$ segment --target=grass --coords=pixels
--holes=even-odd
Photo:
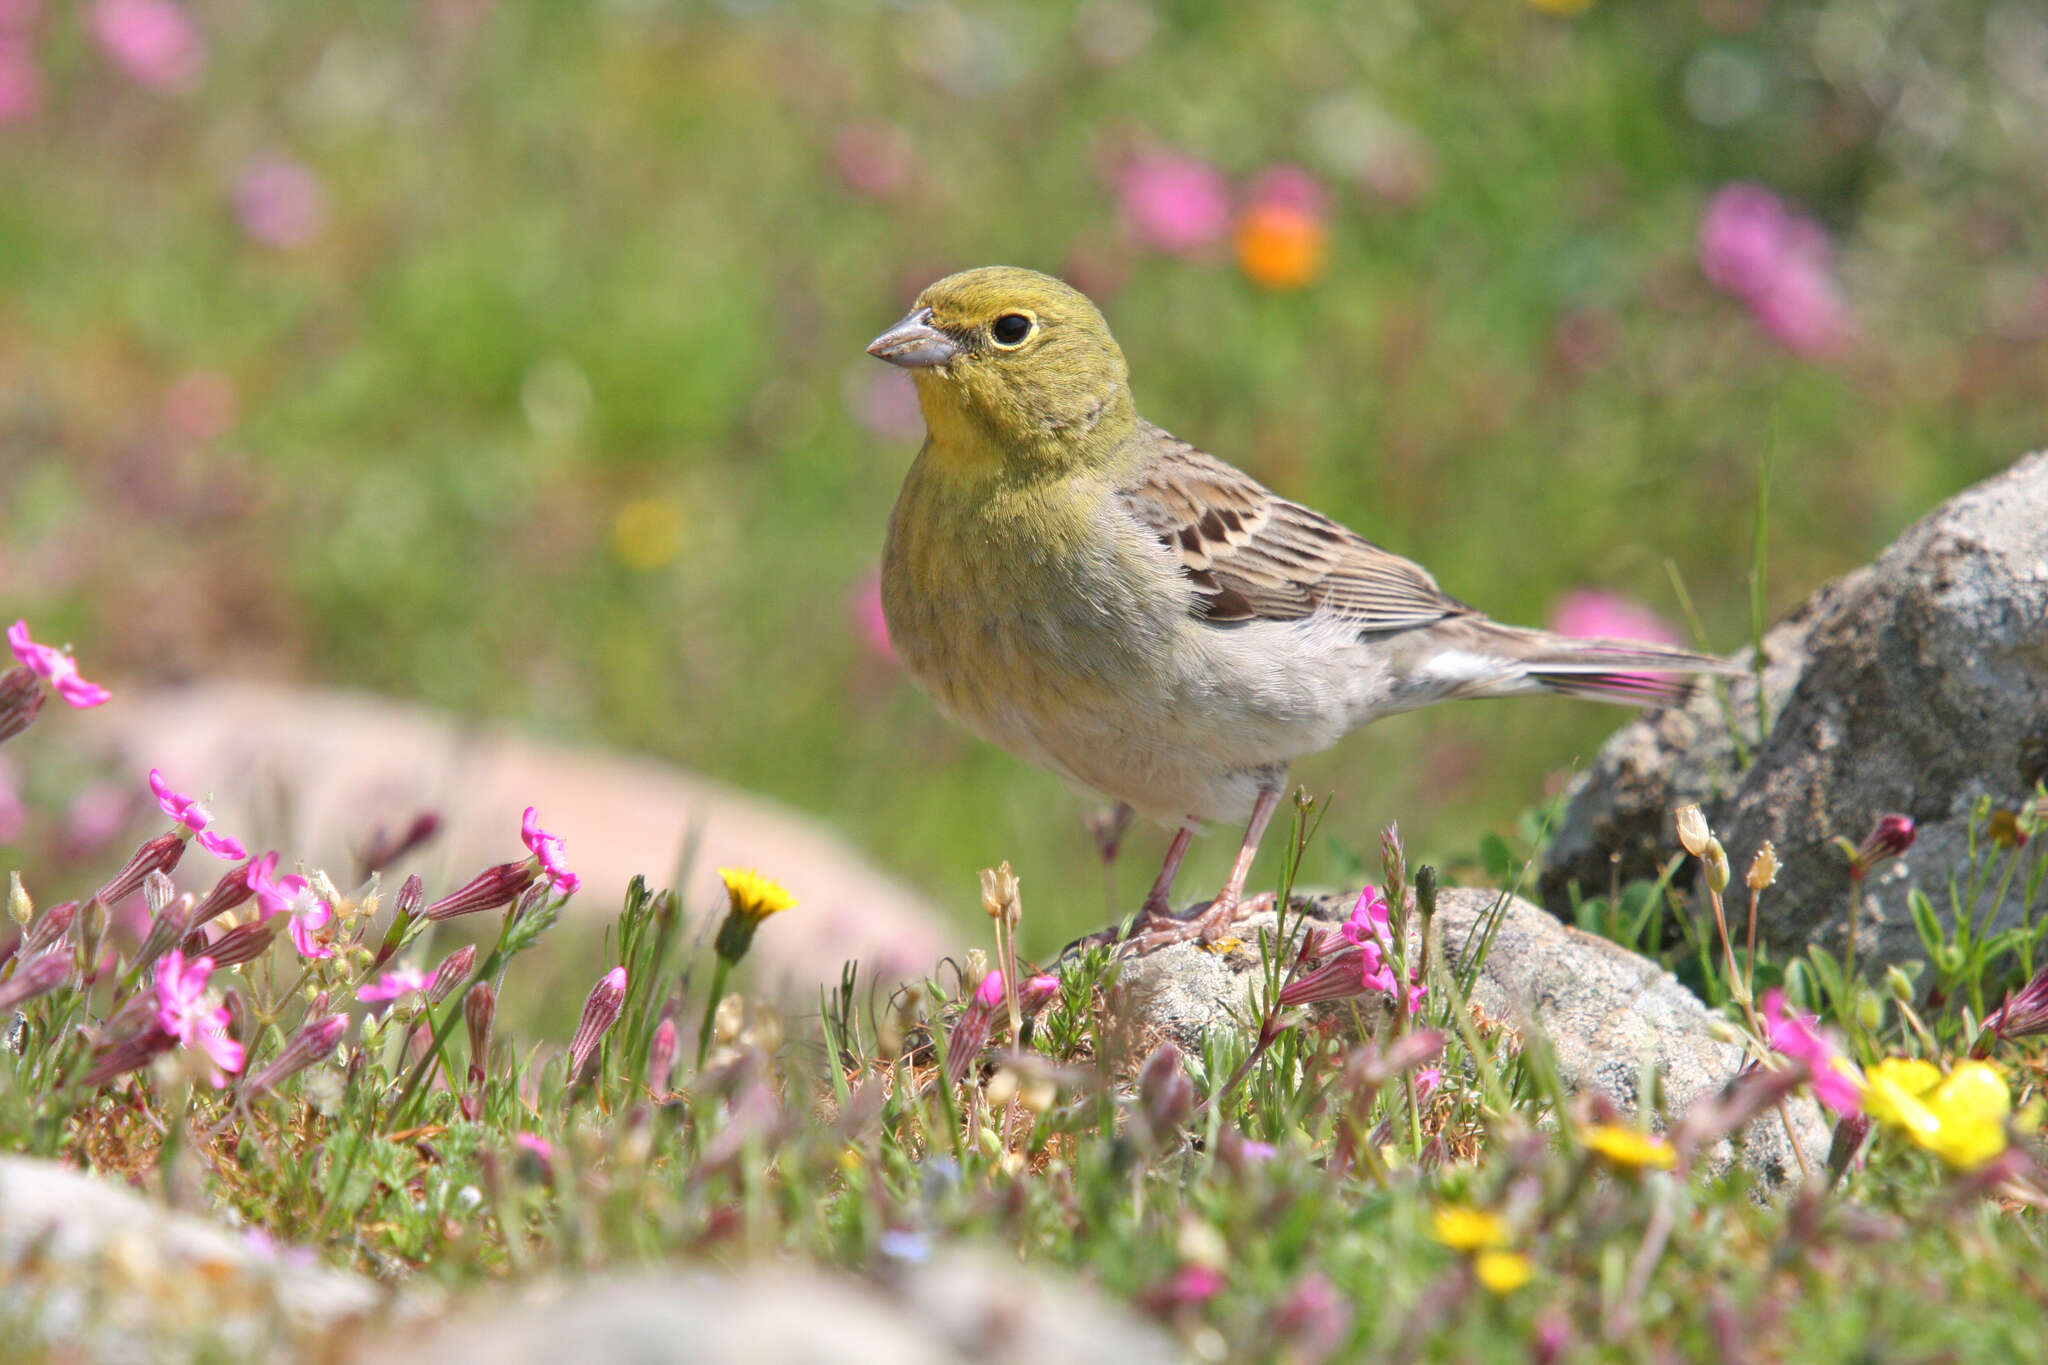
[[[1722,1093],[1646,1128],[1563,1089],[1530,1022],[1488,1020],[1471,1008],[1429,929],[1438,878],[1388,830],[1382,844],[1380,922],[1360,903],[1356,946],[1290,915],[1254,948],[1263,961],[1241,1023],[1219,1024],[1191,1055],[1147,1030],[1109,945],[1081,950],[1014,993],[983,976],[1004,949],[889,992],[850,963],[838,988],[779,1006],[746,991],[745,934],[721,930],[717,953],[686,925],[714,921],[636,883],[605,939],[610,976],[593,988],[570,1048],[524,1024],[564,899],[533,859],[481,874],[480,910],[422,887],[317,889],[336,912],[311,938],[332,955],[305,959],[288,944],[212,976],[247,1054],[235,1075],[160,1033],[151,981],[177,964],[155,956],[204,914],[166,878],[146,887],[159,931],[142,943],[105,937],[98,902],[10,906],[25,933],[0,968],[0,991],[55,962],[58,978],[20,1001],[0,1075],[0,1148],[61,1158],[154,1189],[202,1189],[232,1219],[388,1282],[448,1288],[681,1260],[727,1266],[789,1255],[866,1274],[969,1245],[1082,1274],[1208,1359],[2027,1359],[2048,1345],[2039,1134],[2048,971],[2002,1020],[1982,1012],[2030,973],[2048,921],[2037,914],[1996,942],[1941,928],[1929,954],[1955,974],[1931,1000],[1850,975],[1817,951],[1795,965],[1752,961],[1707,872],[1712,914],[1662,885],[1649,892],[1686,931],[1668,959],[1702,983],[1759,1064]],[[1763,987],[1777,980],[1827,1015],[1857,1069],[1856,1108],[1795,1190],[1769,1190],[1740,1166],[1712,1175],[1709,1149],[1835,1064],[1779,1030]],[[2016,878],[2034,894],[2048,873],[2038,830],[2047,802],[1996,822],[1960,889]],[[420,990],[363,1012],[353,997],[395,964],[441,960],[449,931],[483,921],[497,926]],[[770,885],[740,883],[725,914],[768,935],[807,931]],[[1283,852],[1279,904],[1318,834],[1319,809],[1304,801]],[[1014,883],[987,881],[990,912],[1010,940],[1028,916]],[[1424,986],[1411,1014],[1361,979],[1383,953],[1390,978]],[[224,953],[223,924],[263,925],[258,904],[232,907],[185,948]],[[29,1296],[9,1310],[23,1350],[41,1349]],[[1614,925],[1611,908],[1587,902],[1587,923]],[[1337,997],[1334,1014],[1294,1003]]]

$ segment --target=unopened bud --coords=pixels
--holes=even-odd
[[[1858,994],[1856,1005],[1859,1021],[1866,1033],[1873,1033],[1879,1029],[1883,1023],[1886,1001],[1884,997],[1871,993]]]
[[[1752,861],[1746,877],[1747,886],[1753,892],[1760,892],[1774,884],[1779,868],[1779,861],[1773,844],[1766,839],[1760,846]]]
[[[381,827],[375,831],[361,855],[361,862],[365,871],[372,873],[381,871],[400,858],[432,839],[440,830],[441,820],[437,812],[427,811],[416,815],[404,830],[395,835],[388,835]]]
[[[16,964],[12,977],[0,982],[0,1014],[10,1011],[29,1001],[49,992],[70,979],[74,966],[70,954],[60,950],[43,952]]]
[[[1709,837],[1701,861],[1707,875],[1710,888],[1717,895],[1725,891],[1731,881],[1732,871],[1726,852],[1717,838]]]
[[[1894,999],[1904,1004],[1911,1004],[1917,993],[1914,977],[1895,963],[1886,969],[1885,980],[1888,991]]]
[[[247,1087],[250,1094],[265,1093],[304,1069],[321,1061],[334,1052],[348,1026],[348,1016],[343,1013],[314,1018],[297,1031],[274,1060],[249,1079]]]
[[[977,985],[985,978],[989,971],[989,963],[987,954],[982,948],[969,948],[965,955],[965,969],[962,979]]]
[[[8,914],[20,928],[26,929],[34,917],[34,906],[20,879],[19,871],[9,871]]]
[[[1893,813],[1880,816],[1852,858],[1851,871],[1852,879],[1860,880],[1880,863],[1903,854],[1911,848],[1916,838],[1916,827],[1912,817],[1903,814]]]
[[[1008,922],[1019,900],[1020,883],[1006,859],[996,869],[981,869],[979,874],[983,907],[991,919],[1002,919]]]
[[[429,1003],[438,1004],[446,999],[467,980],[474,967],[477,954],[476,945],[465,945],[449,955],[437,967],[426,992]]]
[[[267,921],[255,921],[230,928],[218,939],[204,946],[205,954],[213,958],[217,968],[223,968],[254,960],[268,950],[285,917],[279,916]]]
[[[1712,836],[1703,812],[1697,803],[1690,803],[1678,809],[1676,819],[1678,839],[1685,851],[1697,858],[1704,857],[1708,841]]]
[[[424,903],[424,883],[416,873],[408,876],[402,884],[394,900],[394,916],[404,920],[418,913]]]
[[[1407,881],[1407,867],[1404,843],[1397,822],[1391,822],[1383,828],[1381,843],[1383,870],[1382,892],[1392,911],[1398,915],[1405,908]]]
[[[666,1096],[669,1092],[670,1081],[679,1050],[678,1028],[672,1018],[664,1017],[657,1026],[650,1041],[648,1060],[648,1087],[655,1095]]]
[[[581,1076],[587,1065],[594,1057],[603,1039],[620,1017],[627,989],[627,973],[622,965],[613,969],[600,979],[587,998],[579,1025],[571,1044],[569,1076],[572,1080]]]
[[[481,1080],[488,1056],[496,1003],[496,993],[488,982],[481,982],[469,989],[464,998],[463,1009],[470,1051],[472,1080]]]
[[[168,872],[176,867],[186,847],[184,840],[177,835],[166,834],[150,840],[140,846],[125,866],[96,893],[96,900],[103,906],[116,905],[135,892],[152,871]]]
[[[255,894],[248,874],[254,864],[253,860],[243,862],[223,875],[204,899],[192,910],[187,923],[188,930],[197,928],[247,902]]]
[[[530,859],[519,862],[501,864],[485,870],[456,891],[426,906],[421,913],[428,919],[437,921],[498,908],[513,902],[538,876],[537,863]]]
[[[23,956],[50,947],[62,939],[70,929],[78,909],[77,901],[63,901],[47,907],[34,917],[25,934],[20,952]]]
[[[30,670],[24,667],[15,667],[0,673],[0,742],[4,742],[25,730],[34,723],[44,704],[47,693]]]

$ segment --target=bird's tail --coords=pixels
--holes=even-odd
[[[1552,693],[1655,708],[1681,702],[1690,694],[1692,674],[1739,675],[1746,670],[1726,660],[1681,649],[1629,641],[1569,637],[1542,631],[1505,626],[1480,618],[1466,618],[1450,625],[1460,637],[1450,644],[1451,656],[1469,661],[1470,675],[1459,680],[1452,693],[1457,699]]]

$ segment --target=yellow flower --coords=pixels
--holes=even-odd
[[[1918,1059],[1888,1058],[1870,1067],[1864,1099],[1865,1110],[1875,1119],[1904,1132],[1910,1139],[1960,1170],[1976,1169],[2003,1151],[2007,1145],[2006,1120],[2011,1112],[2011,1095],[2001,1072],[1982,1061],[1962,1061],[1946,1079],[1933,1064]]]
[[[681,551],[685,527],[682,512],[675,502],[665,498],[641,497],[625,503],[616,514],[612,530],[613,548],[618,560],[637,572],[650,572],[667,564]]]
[[[1612,1124],[1598,1124],[1582,1130],[1580,1136],[1586,1146],[1616,1166],[1634,1169],[1670,1169],[1676,1164],[1676,1152],[1667,1142],[1634,1128]]]
[[[1494,1213],[1462,1205],[1447,1205],[1438,1207],[1433,1216],[1432,1229],[1435,1240],[1457,1251],[1471,1252],[1504,1246],[1508,1239],[1508,1230],[1504,1220]]]
[[[1490,1250],[1479,1253],[1473,1260],[1473,1268],[1480,1283],[1495,1295],[1506,1295],[1528,1283],[1534,1274],[1534,1265],[1527,1256],[1516,1252]]]
[[[795,906],[794,898],[778,883],[751,869],[733,868],[719,868],[719,873],[728,893],[732,912],[758,921]]]
[[[745,955],[761,922],[770,916],[791,908],[796,901],[780,884],[750,869],[720,868],[719,872],[728,893],[729,909],[714,940],[714,951],[724,963],[736,963]]]
[[[1550,14],[1564,16],[1572,16],[1583,12],[1591,6],[1593,0],[1529,0],[1531,7]]]

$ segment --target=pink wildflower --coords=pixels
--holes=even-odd
[[[871,655],[879,661],[894,666],[899,662],[890,639],[887,622],[882,605],[879,573],[871,570],[860,579],[849,598],[850,613],[858,637]]]
[[[198,843],[209,852],[225,860],[238,861],[248,857],[247,850],[236,840],[208,829],[212,819],[211,811],[195,798],[171,789],[159,769],[152,768],[148,775],[148,784],[162,811],[193,832]]]
[[[833,142],[833,163],[843,183],[857,194],[879,200],[891,198],[908,186],[914,169],[914,147],[909,134],[895,124],[876,119],[858,121],[840,130]]]
[[[1186,1264],[1179,1269],[1163,1288],[1161,1296],[1168,1306],[1189,1306],[1201,1304],[1214,1297],[1224,1287],[1225,1277],[1221,1271],[1211,1266],[1196,1264]]]
[[[947,1038],[947,1068],[949,1081],[957,1085],[962,1081],[988,1041],[995,1013],[1004,996],[1004,980],[1001,971],[990,971],[983,977]]]
[[[1419,1070],[1415,1076],[1417,1102],[1427,1099],[1442,1083],[1442,1071],[1440,1067],[1429,1067]]]
[[[38,644],[31,639],[25,620],[18,619],[6,632],[9,644],[20,663],[46,680],[69,705],[81,709],[96,707],[108,701],[111,695],[107,690],[82,678],[71,655],[65,651]]]
[[[304,958],[322,959],[334,956],[333,947],[314,936],[333,919],[332,907],[316,895],[306,877],[295,874],[273,879],[278,854],[272,852],[250,866],[247,875],[264,921],[282,913],[289,917],[289,932],[295,947]]]
[[[1861,1088],[1853,1069],[1819,1030],[1816,1016],[1790,1014],[1785,1007],[1785,993],[1776,987],[1765,993],[1762,1003],[1763,1015],[1768,1026],[1768,1043],[1779,1053],[1805,1063],[1812,1075],[1811,1085],[1816,1099],[1838,1114],[1860,1113]]]
[[[358,1001],[365,1003],[395,1001],[410,993],[425,993],[434,983],[434,974],[413,964],[402,964],[389,970],[378,980],[361,986],[356,993]]]
[[[42,106],[44,95],[43,80],[33,52],[28,42],[12,34],[0,33],[0,125],[22,121],[34,115]]]
[[[1594,589],[1578,589],[1567,593],[1553,610],[1549,624],[1551,631],[1576,638],[1624,640],[1677,646],[1683,643],[1677,632],[1654,611],[1624,596]]]
[[[187,962],[181,952],[173,948],[159,964],[156,974],[157,1020],[164,1032],[185,1046],[203,1048],[216,1065],[231,1073],[241,1071],[245,1049],[226,1032],[231,1020],[228,1010],[205,1000],[206,985],[215,965],[212,958],[203,956]],[[218,1075],[213,1079],[216,1087],[222,1083]]]
[[[1916,824],[1910,816],[1891,812],[1878,818],[1864,841],[1856,850],[1852,859],[1851,878],[1860,881],[1876,866],[1911,849],[1916,839]]]
[[[1329,193],[1314,176],[1299,166],[1284,163],[1269,166],[1254,177],[1247,192],[1247,198],[1252,204],[1284,207],[1318,220],[1327,216],[1330,206]]]
[[[1028,978],[1019,989],[1020,1009],[1027,1014],[1035,1012],[1038,1008],[1058,996],[1061,989],[1060,977],[1047,973]]]
[[[327,213],[326,191],[315,173],[299,163],[279,158],[257,160],[245,168],[235,183],[233,199],[238,220],[251,239],[278,250],[304,246],[319,236],[325,225]]]
[[[1120,175],[1118,185],[1121,214],[1127,230],[1146,247],[1185,257],[1199,256],[1220,242],[1228,230],[1231,214],[1228,184],[1222,174],[1207,163],[1181,155],[1152,153],[1139,155]]]
[[[195,84],[205,65],[206,53],[204,41],[186,10],[174,0],[96,0],[90,17],[94,37],[109,59],[139,85],[161,92],[185,90]]]
[[[1698,249],[1702,270],[1712,283],[1746,303],[1757,323],[1795,354],[1814,357],[1832,349],[1847,333],[1846,311],[1834,283],[1832,251],[1824,229],[1813,218],[1788,207],[1775,193],[1755,184],[1735,183],[1718,190],[1701,218]]]
[[[541,870],[557,891],[565,895],[575,893],[580,886],[580,878],[568,869],[563,859],[563,840],[541,828],[537,822],[537,808],[530,806],[523,812],[521,832],[523,842],[537,860]]]
[[[587,998],[579,1025],[571,1044],[570,1078],[574,1079],[582,1074],[604,1038],[620,1017],[626,993],[627,973],[622,965],[613,969],[600,979]]]

